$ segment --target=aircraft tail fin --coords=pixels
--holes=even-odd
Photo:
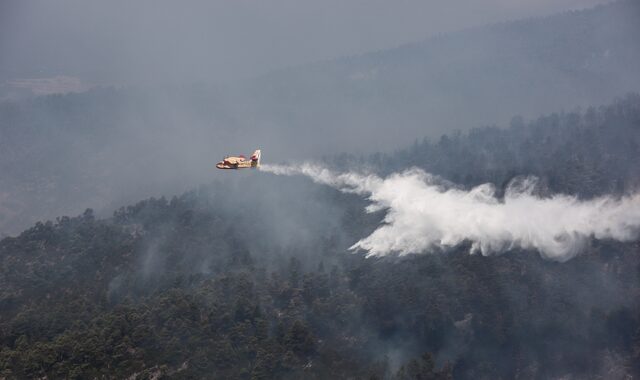
[[[260,166],[261,156],[261,151],[262,150],[259,149],[255,150],[251,157],[251,166],[255,168],[259,167]]]

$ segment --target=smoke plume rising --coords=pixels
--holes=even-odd
[[[367,208],[367,212],[386,210],[384,223],[371,234],[354,244],[351,248],[366,250],[368,256],[382,256],[392,253],[403,255],[450,248],[467,241],[471,243],[471,251],[486,255],[516,248],[538,250],[544,257],[559,261],[566,261],[580,252],[590,238],[629,241],[637,238],[640,227],[640,197],[638,193],[620,198],[605,196],[582,201],[571,195],[557,194],[547,198],[534,195],[536,178],[514,179],[507,188],[503,197],[498,197],[493,184],[484,184],[468,190],[459,189],[419,169],[414,168],[383,178],[373,174],[337,173],[317,165],[305,163],[297,166],[263,165],[260,170],[278,175],[304,175],[310,177],[314,182],[330,186],[341,191],[366,196],[371,203]]]

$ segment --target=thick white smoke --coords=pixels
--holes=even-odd
[[[545,257],[560,261],[565,261],[577,254],[590,237],[628,241],[637,238],[640,227],[640,193],[621,198],[603,197],[582,201],[572,196],[559,194],[544,199],[533,194],[535,179],[531,178],[512,182],[501,199],[496,198],[494,185],[488,184],[481,185],[469,190],[461,190],[444,184],[435,177],[418,169],[412,169],[383,178],[378,176],[353,173],[336,173],[311,163],[293,166],[264,165],[261,170],[279,175],[306,175],[314,181],[343,191],[367,196],[371,203],[366,210],[370,212],[386,210],[385,223],[371,234],[354,244],[352,249],[365,249],[369,256],[380,256],[392,253],[404,254],[426,252],[452,247],[467,241],[471,242],[473,252],[478,251],[484,254],[499,253],[512,248],[536,249]]]

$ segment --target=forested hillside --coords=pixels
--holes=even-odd
[[[459,132],[434,139],[426,138],[421,141],[416,140],[410,148],[399,150],[392,154],[376,154],[369,156],[340,155],[328,160],[333,166],[368,167],[386,174],[414,166],[419,167],[430,173],[439,175],[457,184],[472,186],[488,182],[503,187],[517,175],[533,175],[540,179],[541,191],[548,193],[565,193],[588,197],[614,193],[620,195],[637,190],[640,185],[640,95],[632,93],[606,106],[592,107],[571,112],[555,113],[526,121],[520,116],[512,118],[509,129],[492,126],[475,128],[466,133]]]
[[[576,258],[564,263],[543,260],[537,252],[512,250],[497,256],[470,255],[465,244],[449,251],[398,257],[368,258],[347,248],[380,225],[382,213],[363,213],[366,201],[352,194],[344,194],[299,177],[278,177],[257,171],[211,183],[177,197],[149,199],[117,210],[110,218],[97,218],[90,209],[79,216],[38,223],[18,236],[0,240],[0,378],[98,378],[102,376],[146,378],[351,378],[374,379],[619,378],[640,377],[640,242],[591,241]],[[392,155],[377,155],[360,159],[345,154],[328,163],[391,172],[414,164],[465,187],[492,180],[500,186],[516,175],[537,174],[546,186],[539,192],[560,192],[582,196],[637,191],[640,126],[640,96],[630,95],[608,106],[574,113],[544,116],[527,123],[516,117],[509,129],[479,128],[466,133],[445,136],[433,143],[426,141]]]

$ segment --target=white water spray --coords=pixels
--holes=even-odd
[[[302,164],[297,166],[263,165],[260,170],[278,175],[306,175],[315,182],[327,185],[342,191],[366,196],[371,203],[367,208],[368,212],[386,210],[384,224],[350,248],[367,250],[367,256],[382,256],[392,253],[405,254],[426,252],[453,247],[467,241],[472,243],[472,251],[484,254],[500,253],[513,248],[537,249],[544,257],[559,261],[565,261],[576,255],[590,238],[629,241],[636,239],[640,230],[640,194],[618,198],[607,196],[582,201],[573,196],[558,194],[544,199],[533,194],[535,179],[531,178],[512,183],[507,189],[503,199],[497,199],[493,184],[484,184],[469,190],[462,190],[440,184],[435,177],[419,169],[412,169],[383,178],[378,176],[353,173],[336,173],[317,165]]]

